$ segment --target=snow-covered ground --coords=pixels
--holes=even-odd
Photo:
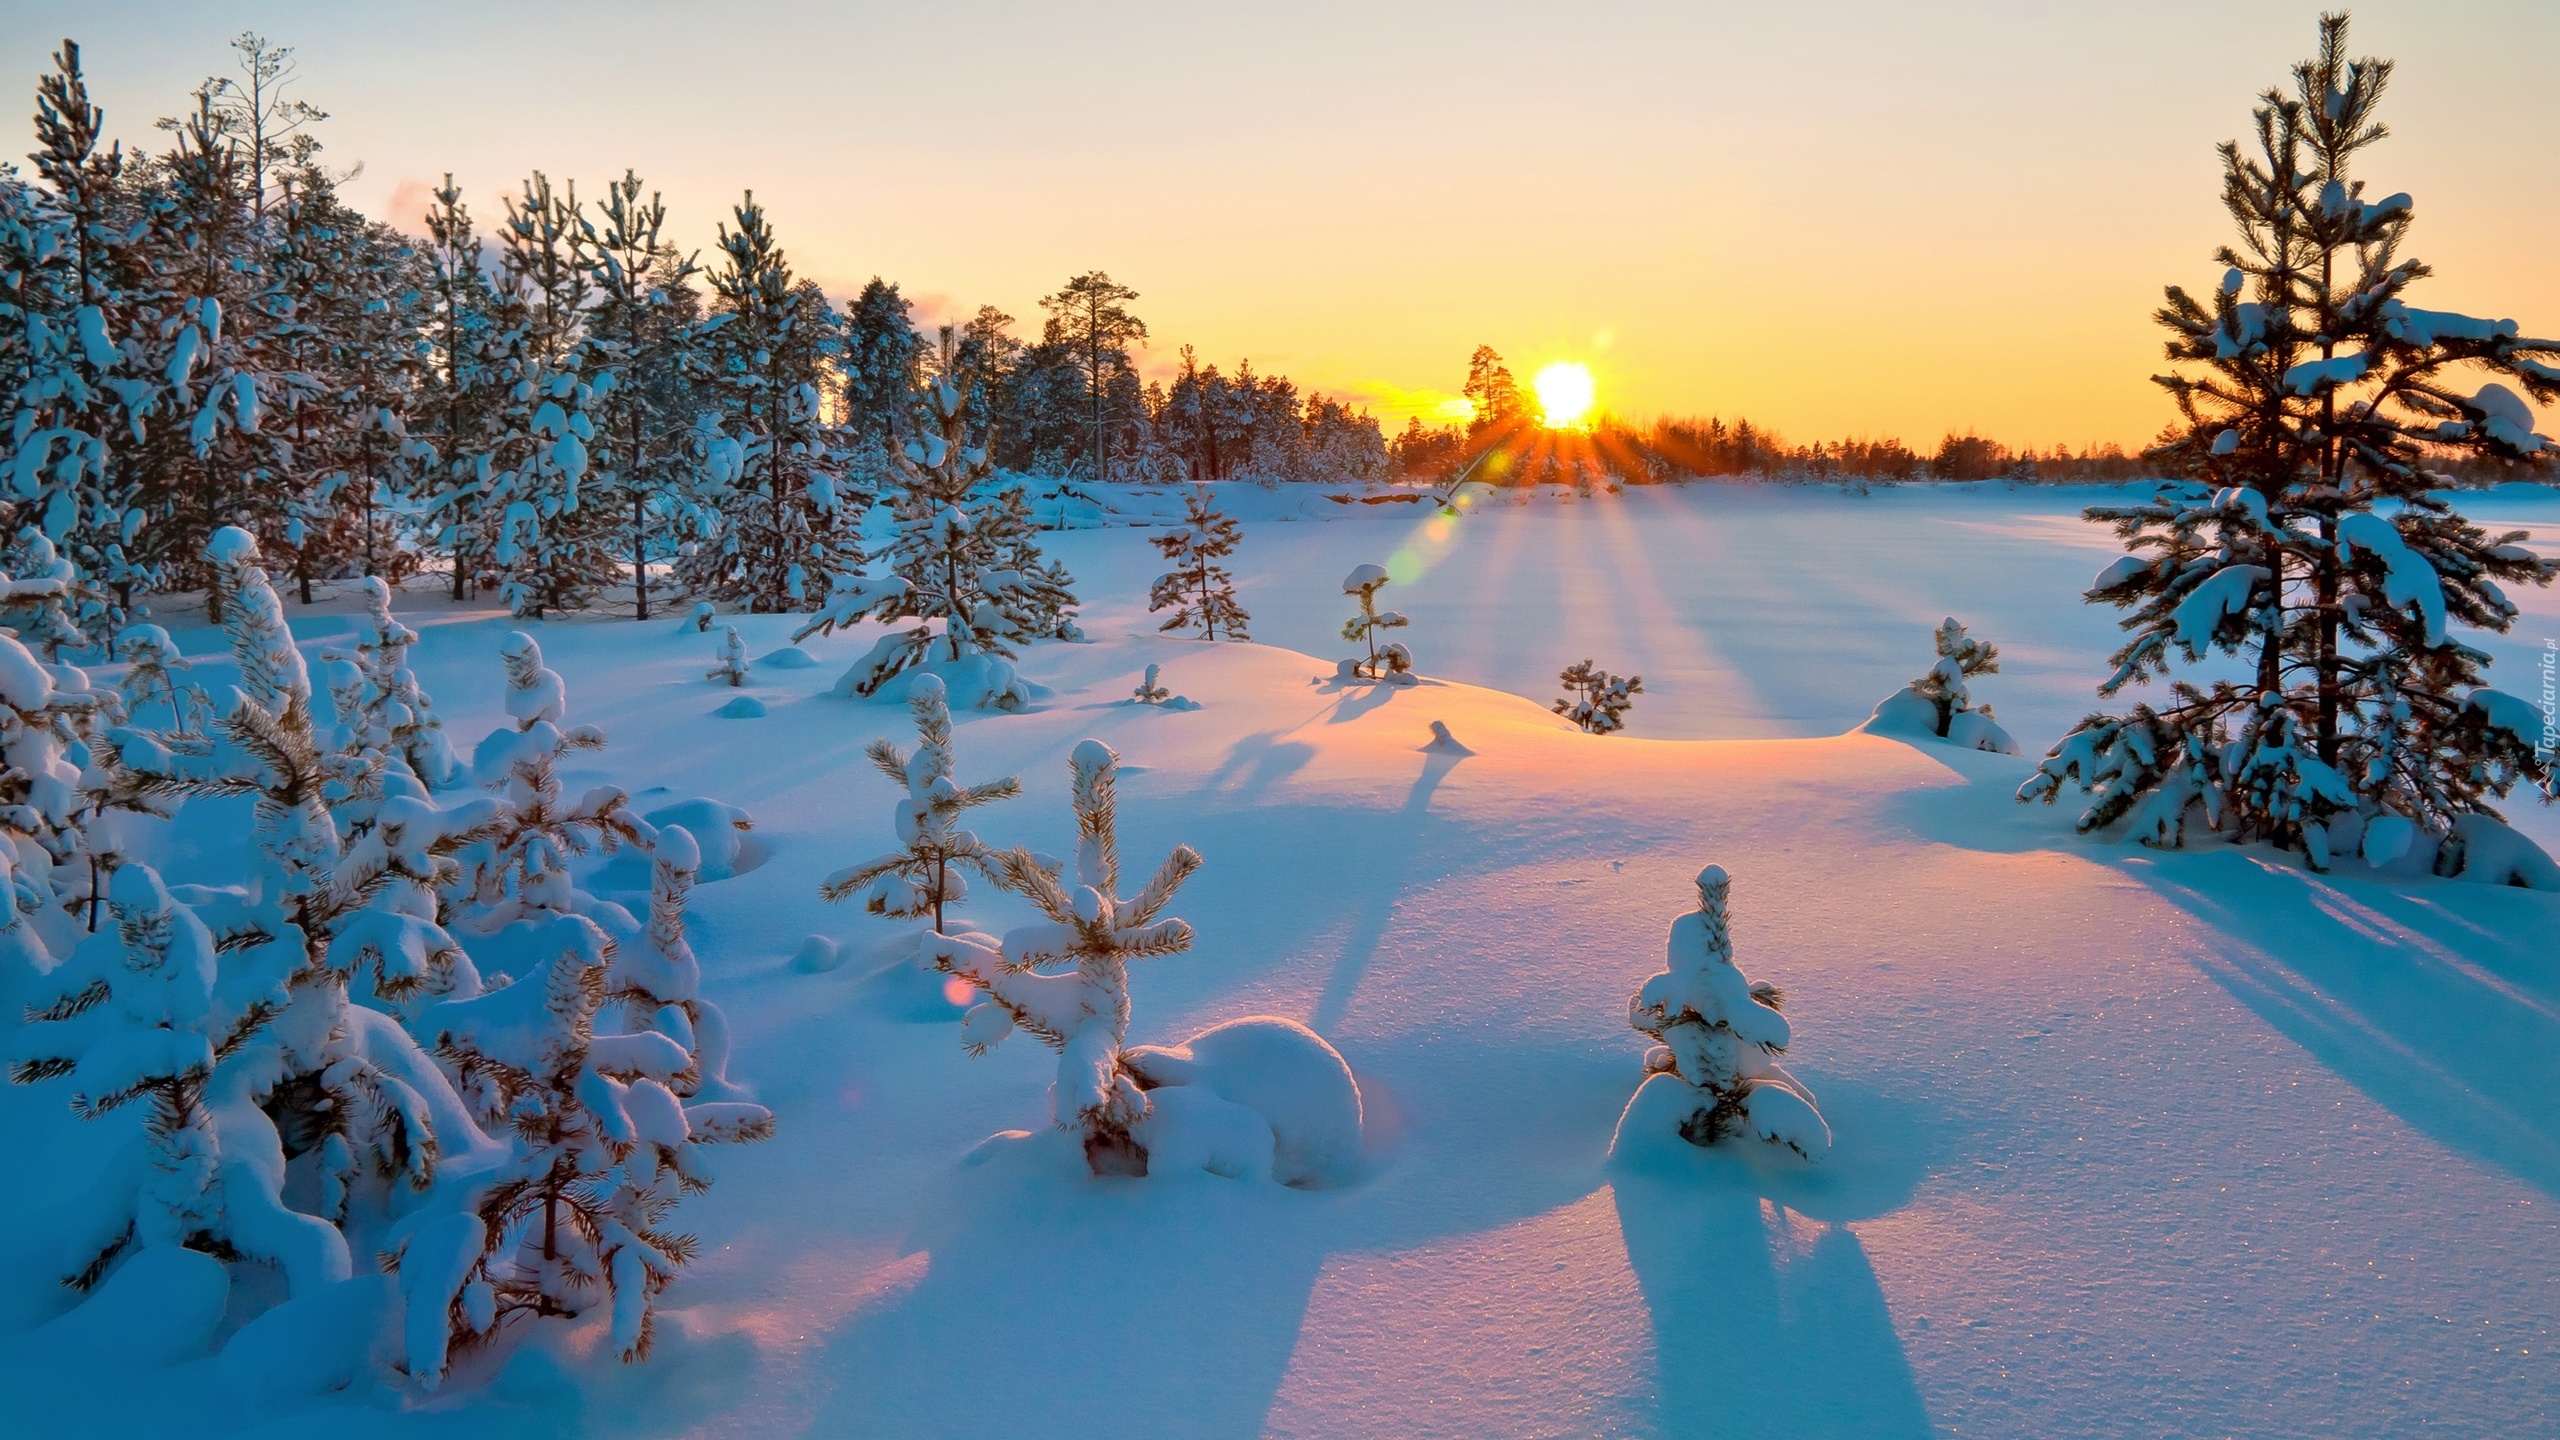
[[[706,1250],[665,1298],[655,1359],[618,1365],[597,1322],[548,1322],[444,1397],[255,1398],[219,1358],[150,1359],[151,1316],[85,1329],[45,1278],[46,1240],[115,1129],[74,1120],[55,1086],[0,1091],[12,1176],[0,1193],[0,1356],[12,1432],[51,1435],[741,1436],[2530,1435],[2560,1431],[2560,928],[2560,896],[2446,881],[2380,885],[2213,846],[2171,855],[2074,839],[2068,813],[2010,799],[2040,751],[2088,707],[2114,625],[2076,598],[2113,546],[2075,517],[2088,492],[1910,489],[1870,495],[1706,486],[1436,519],[1407,506],[1348,507],[1329,524],[1250,517],[1235,567],[1258,645],[1158,639],[1145,612],[1146,530],[1096,528],[1050,537],[1079,580],[1091,643],[1029,650],[1023,673],[1052,692],[1031,714],[961,718],[959,778],[1021,774],[1027,793],[970,815],[990,841],[1068,853],[1067,753],[1090,735],[1122,752],[1121,837],[1136,869],[1181,842],[1207,858],[1174,907],[1199,933],[1192,953],[1136,964],[1134,1041],[1166,1044],[1242,1014],[1300,1019],[1341,1049],[1365,1092],[1369,1153],[1359,1184],[1311,1193],[1190,1174],[1101,1182],[1023,1151],[962,1163],[988,1134],[1043,1123],[1052,1057],[1019,1038],[978,1059],[879,969],[901,926],[818,900],[820,877],[886,849],[891,788],[861,756],[871,738],[906,735],[903,709],[826,694],[869,633],[810,640],[817,667],[754,669],[761,719],[715,716],[735,692],[705,679],[717,635],[588,619],[537,629],[581,719],[613,739],[569,785],[613,779],[650,804],[708,794],[754,812],[753,868],[695,891],[694,947],[738,1037],[732,1068],[778,1115],[776,1138],[715,1157],[720,1184],[681,1213]],[[1626,1007],[1708,862],[1729,870],[1740,963],[1789,991],[1790,1068],[1820,1096],[1835,1148],[1819,1168],[1717,1154],[1674,1173],[1612,1171],[1603,1159],[1644,1054]],[[2003,671],[1973,685],[2031,755],[2013,758],[1843,732],[1926,666],[1931,628],[1951,613],[2003,648]],[[416,665],[461,740],[499,723],[499,617],[418,600]],[[1346,690],[1331,683],[1344,570],[1384,562],[1426,685]],[[1587,737],[1546,711],[1557,669],[1585,655],[1646,678],[1626,737]],[[2560,596],[2534,592],[2492,678],[2534,696]],[[2560,503],[2538,490],[2480,498],[2472,512],[2560,543]],[[1149,662],[1195,712],[1122,704]],[[853,958],[826,972],[791,963],[810,933],[838,939]],[[788,616],[738,619],[756,657],[786,644]],[[1029,911],[998,896],[963,913],[996,929]],[[327,612],[296,620],[306,640],[351,633]],[[599,894],[643,889],[637,868],[607,868]],[[1424,752],[1435,719],[1475,753]],[[171,622],[190,655],[217,638]]]

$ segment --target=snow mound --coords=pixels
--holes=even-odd
[[[2538,845],[2491,815],[2471,814],[2455,817],[2452,832],[2438,849],[2436,873],[2479,883],[2508,886],[2549,892],[2560,891],[2560,865]]]
[[[162,1364],[203,1354],[220,1322],[229,1300],[229,1276],[223,1262],[207,1254],[170,1245],[146,1245],[115,1269],[87,1301],[36,1330],[32,1345],[50,1358],[111,1357],[121,1364]]]
[[[763,718],[768,712],[764,702],[756,697],[747,695],[737,695],[712,712],[715,717],[732,719]]]
[[[790,962],[794,970],[803,973],[822,973],[835,970],[844,964],[846,957],[842,948],[831,938],[823,935],[811,934],[805,938]]]
[[[217,1366],[226,1388],[247,1404],[267,1406],[343,1390],[389,1368],[400,1354],[398,1281],[393,1275],[361,1275],[289,1300],[252,1320],[222,1349]]]
[[[650,826],[662,829],[671,826],[685,828],[699,848],[702,859],[697,878],[706,882],[730,878],[739,872],[747,832],[753,828],[753,818],[745,810],[710,799],[700,797],[684,800],[647,812],[643,818]]]
[[[817,660],[796,646],[787,646],[771,652],[755,661],[755,665],[783,670],[791,670],[813,668],[818,664]]]
[[[1350,1067],[1330,1044],[1302,1024],[1278,1017],[1248,1017],[1216,1026],[1175,1047],[1130,1047],[1123,1061],[1150,1095],[1152,1131],[1140,1137],[1149,1150],[1151,1166],[1178,1163],[1162,1146],[1170,1142],[1182,1155],[1219,1174],[1239,1173],[1208,1160],[1241,1166],[1251,1153],[1249,1126],[1183,1090],[1195,1090],[1258,1118],[1270,1133],[1270,1154],[1265,1166],[1271,1179],[1299,1189],[1338,1188],[1356,1180],[1361,1160],[1362,1098]]]

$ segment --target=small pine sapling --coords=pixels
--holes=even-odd
[[[1792,1036],[1780,1011],[1785,996],[1775,985],[1750,980],[1734,963],[1727,911],[1729,878],[1721,867],[1709,866],[1696,877],[1701,908],[1674,920],[1667,939],[1667,969],[1650,977],[1630,1000],[1630,1024],[1657,1042],[1645,1058],[1646,1078],[1621,1119],[1613,1153],[1660,1139],[1654,1129],[1668,1129],[1701,1148],[1733,1135],[1756,1138],[1818,1161],[1829,1152],[1830,1134],[1809,1091],[1778,1063]]]
[[[115,654],[127,667],[119,686],[128,716],[137,715],[144,706],[155,703],[167,706],[174,722],[179,713],[177,691],[172,672],[191,668],[163,627],[138,623],[125,628],[116,641]]]
[[[1410,650],[1396,641],[1381,646],[1376,635],[1378,631],[1406,627],[1410,621],[1399,612],[1378,610],[1374,602],[1378,590],[1390,582],[1387,571],[1377,564],[1364,564],[1355,568],[1344,580],[1343,593],[1356,597],[1361,610],[1342,627],[1343,639],[1367,644],[1367,659],[1355,658],[1342,663],[1342,678],[1376,680],[1394,684],[1411,684],[1415,681]]]
[[[1232,640],[1246,640],[1249,616],[1235,598],[1232,575],[1218,562],[1234,552],[1241,539],[1241,526],[1234,518],[1214,509],[1206,486],[1199,486],[1187,499],[1186,525],[1150,541],[1175,567],[1156,580],[1150,594],[1149,612],[1171,609],[1174,613],[1158,627],[1164,632],[1198,625],[1204,639],[1215,641],[1222,624]]]
[[[1147,1153],[1131,1130],[1150,1113],[1146,1092],[1123,1060],[1130,1010],[1128,966],[1132,960],[1183,953],[1193,941],[1190,924],[1161,912],[1202,860],[1189,846],[1177,846],[1137,894],[1120,898],[1116,832],[1116,754],[1100,741],[1087,739],[1072,753],[1073,797],[1079,836],[1072,887],[1030,853],[1017,848],[1001,857],[1004,885],[1032,900],[1047,922],[1010,931],[1000,950],[973,936],[937,936],[925,942],[936,966],[963,979],[986,997],[963,1018],[963,1041],[980,1054],[1019,1027],[1059,1052],[1052,1116],[1059,1128],[1080,1133],[1088,1163],[1096,1175],[1145,1175]]]
[[[505,707],[517,725],[492,732],[474,751],[473,774],[484,787],[501,793],[505,804],[483,838],[462,853],[457,890],[471,902],[477,927],[492,931],[536,911],[570,913],[580,908],[580,898],[569,877],[569,859],[596,849],[610,855],[623,843],[647,846],[652,831],[629,807],[627,792],[611,785],[591,788],[571,805],[557,773],[559,760],[573,752],[602,749],[606,735],[592,724],[560,729],[566,710],[565,681],[544,665],[538,643],[521,632],[511,632],[501,646],[509,683]]]
[[[865,752],[877,769],[906,791],[893,810],[893,825],[903,849],[830,875],[821,886],[821,896],[832,904],[858,895],[867,911],[895,919],[931,915],[934,933],[943,933],[947,909],[967,896],[965,870],[1001,882],[999,855],[956,822],[966,810],[1021,793],[1017,776],[962,788],[952,777],[954,758],[946,688],[938,676],[920,673],[908,686],[908,706],[918,733],[917,749],[908,755],[886,738],[874,741]]]
[[[733,687],[743,686],[748,678],[750,667],[743,640],[735,626],[724,627],[724,636],[714,668],[706,673],[706,678],[724,682]]]
[[[1133,692],[1133,699],[1142,704],[1160,705],[1174,698],[1170,689],[1158,683],[1160,667],[1152,663],[1147,666],[1140,684]]]
[[[284,1012],[293,957],[284,947],[252,946],[221,952],[201,918],[174,900],[149,866],[129,862],[109,879],[110,926],[87,937],[64,963],[45,975],[11,1056],[11,1077],[20,1084],[68,1076],[81,1086],[71,1105],[84,1118],[96,1118],[136,1100],[149,1105],[138,1149],[112,1170],[114,1199],[84,1215],[68,1286],[89,1290],[128,1246],[182,1246],[220,1255],[247,1254],[280,1262],[298,1288],[345,1278],[349,1264],[344,1246],[327,1224],[286,1210],[280,1197],[282,1164],[260,1164],[258,1151],[274,1157],[277,1138],[261,1110],[246,1101],[247,1080],[227,1069],[244,1045]],[[219,1073],[229,1099],[218,1122],[208,1092]],[[225,1129],[242,1155],[225,1155]],[[8,929],[24,924],[12,910]]]
[[[356,582],[357,592],[364,601],[374,633],[356,646],[357,664],[366,677],[365,708],[368,715],[389,737],[389,749],[428,790],[445,789],[459,782],[463,771],[428,694],[421,688],[407,662],[408,650],[419,636],[392,616],[389,587],[380,577],[366,576]]]
[[[1998,649],[1991,643],[1970,638],[1961,623],[1949,616],[1934,633],[1937,657],[1930,671],[1880,704],[1865,728],[1890,733],[1934,735],[1971,749],[2016,754],[2018,746],[1994,720],[1989,704],[1975,705],[1968,683],[1971,676],[1998,673]]]
[[[708,633],[717,613],[712,602],[705,600],[696,603],[687,622],[697,633]]]
[[[1569,695],[1553,702],[1552,710],[1576,723],[1586,733],[1605,735],[1623,731],[1625,714],[1643,689],[1641,676],[1618,676],[1601,670],[1588,658],[1561,672],[1561,680]]]
[[[693,1063],[668,1083],[678,1096],[708,1095],[718,1098],[735,1092],[724,1074],[730,1037],[724,1013],[701,995],[700,967],[686,934],[687,904],[701,865],[701,849],[691,832],[678,824],[661,827],[651,845],[651,890],[647,924],[639,945],[619,947],[609,978],[610,993],[619,1001],[635,1032],[659,1032],[685,1048]]]
[[[685,1105],[671,1087],[694,1063],[682,1045],[662,1033],[598,1034],[596,1022],[608,999],[613,943],[584,917],[556,916],[541,938],[551,955],[539,971],[497,991],[436,1006],[426,1014],[446,1063],[500,1095],[512,1132],[511,1158],[459,1208],[417,1222],[386,1256],[405,1294],[407,1369],[428,1389],[440,1383],[453,1345],[489,1339],[510,1314],[577,1315],[601,1298],[610,1302],[610,1343],[626,1362],[646,1358],[653,1336],[652,1302],[697,1249],[695,1237],[667,1230],[664,1224],[680,1196],[708,1189],[695,1149],[698,1144],[761,1140],[772,1134],[772,1115],[761,1106],[734,1102]]]

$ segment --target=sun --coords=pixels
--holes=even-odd
[[[1594,379],[1588,367],[1578,362],[1559,361],[1547,365],[1536,374],[1533,385],[1542,409],[1544,424],[1550,428],[1567,429],[1580,427],[1589,415],[1595,400]]]

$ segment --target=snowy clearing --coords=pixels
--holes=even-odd
[[[1233,565],[1256,645],[1158,638],[1141,598],[1159,565],[1140,528],[1043,536],[1078,579],[1087,642],[1025,649],[1028,713],[955,715],[962,780],[1020,774],[1025,793],[972,817],[990,842],[1069,854],[1068,755],[1090,736],[1120,753],[1120,841],[1139,873],[1178,843],[1206,857],[1176,907],[1198,933],[1190,953],[1133,962],[1133,1043],[1167,1046],[1252,1014],[1301,1021],[1349,1061],[1366,1114],[1357,1182],[1308,1192],[1196,1173],[1097,1181],[1069,1143],[979,1144],[1048,1121],[1052,1054],[1018,1040],[970,1059],[944,1004],[898,970],[917,926],[819,901],[820,880],[891,843],[870,740],[910,740],[904,706],[829,694],[876,637],[872,623],[800,642],[815,666],[780,663],[795,616],[729,616],[754,664],[740,688],[710,677],[723,637],[670,620],[522,623],[414,595],[415,669],[464,743],[502,719],[501,635],[525,627],[611,748],[569,762],[566,785],[621,784],[640,811],[709,796],[755,816],[729,875],[694,890],[690,939],[735,1038],[730,1073],[776,1114],[774,1139],[711,1157],[720,1184],[682,1212],[706,1248],[663,1298],[652,1361],[616,1364],[602,1312],[500,1344],[448,1398],[420,1400],[362,1378],[380,1298],[350,1292],[294,1335],[232,1338],[284,1291],[236,1278],[216,1343],[154,1347],[194,1280],[144,1274],[76,1313],[49,1277],[67,1208],[133,1116],[82,1124],[46,1086],[0,1089],[0,1123],[27,1164],[0,1202],[0,1367],[25,1434],[1166,1436],[2521,1435],[2560,1429],[2560,1113],[2560,896],[2450,881],[2376,883],[2206,842],[2174,855],[2075,839],[2068,811],[2012,800],[2038,755],[2086,709],[2118,632],[2077,594],[2117,551],[2077,491],[1913,488],[1867,496],[1729,486],[1483,507],[1452,521],[1397,504],[1302,524],[1252,508]],[[1787,991],[1788,1067],[1819,1099],[1833,1147],[1820,1167],[1719,1150],[1661,1169],[1604,1163],[1647,1050],[1627,1012],[1708,863],[1729,872],[1736,961]],[[1973,681],[2025,756],[1847,732],[1928,666],[1941,615],[2002,647],[2002,672]],[[1422,683],[1343,686],[1341,574],[1383,563]],[[1624,736],[1588,736],[1548,709],[1557,670],[1585,656],[1645,679]],[[2529,590],[2489,678],[2531,696],[2560,596]],[[2481,523],[2560,542],[2560,500],[2523,489],[2470,498]],[[352,604],[286,609],[306,649],[353,635]],[[583,883],[636,908],[650,876],[626,856]],[[200,670],[226,665],[198,615],[161,614]],[[1033,916],[991,886],[963,916],[994,931]],[[201,825],[195,875],[238,869],[231,835]],[[1149,664],[1197,710],[1129,703]],[[2553,815],[2522,802],[2519,827],[2554,846]]]

